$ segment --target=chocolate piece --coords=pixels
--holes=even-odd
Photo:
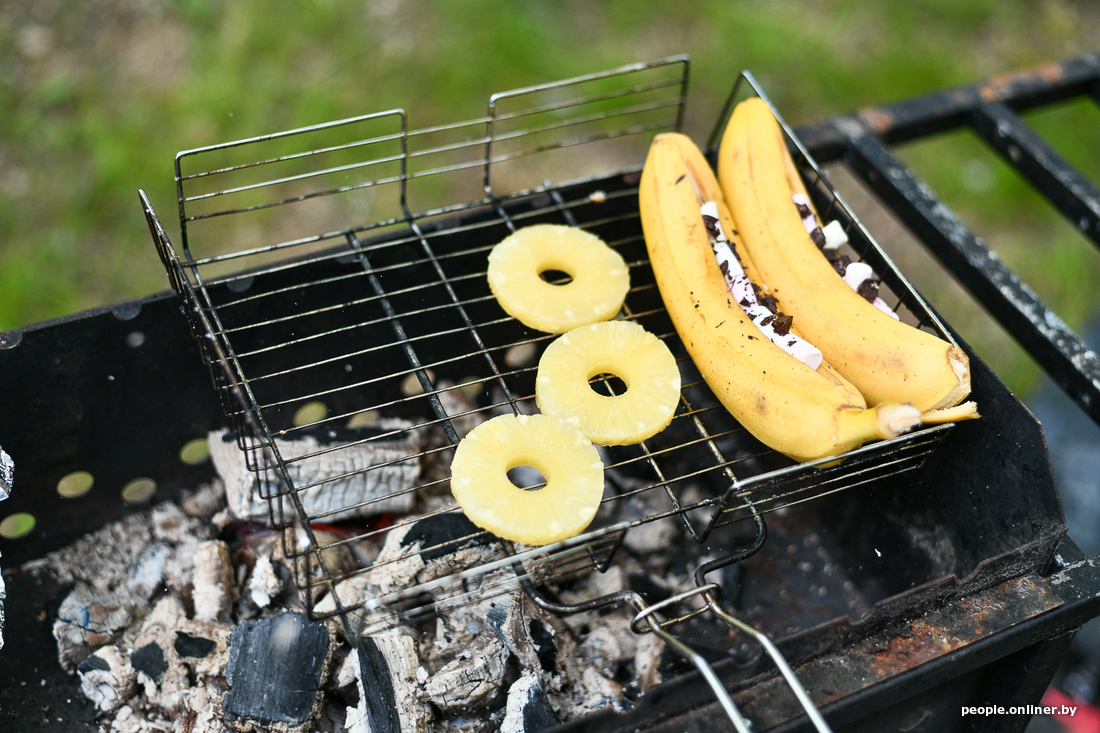
[[[761,320],[759,326],[764,327],[768,325],[775,320],[776,316],[774,315],[769,315]]]
[[[795,202],[795,205],[798,211],[800,218],[805,219],[811,216],[812,212],[809,206],[806,204]]]
[[[773,328],[777,335],[784,336],[788,335],[793,322],[793,315],[780,314],[780,315],[776,317]]]
[[[857,289],[857,293],[869,302],[873,302],[879,295],[879,284],[877,280],[873,279],[867,279],[862,282]]]
[[[758,299],[758,302],[766,308],[773,314],[778,313],[778,301],[773,295],[769,294]]]
[[[847,255],[840,255],[830,261],[835,271],[842,277],[844,276],[847,270],[847,266],[851,263],[851,258]]]
[[[819,249],[824,249],[826,241],[823,231],[820,227],[816,227],[808,233],[814,243]]]
[[[706,229],[712,240],[718,240],[720,233],[718,227],[718,219],[708,215],[703,215],[703,221]]]

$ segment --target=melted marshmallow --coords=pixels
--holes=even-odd
[[[732,249],[728,239],[723,231],[717,207],[714,202],[705,202],[701,207],[701,213],[716,220],[715,226],[718,232],[718,239],[711,244],[717,260],[724,273],[727,287],[736,302],[766,338],[778,347],[815,371],[820,366],[823,357],[821,351],[805,340],[791,333],[784,335],[777,333],[774,326],[774,314],[765,306],[759,302],[749,279]]]
[[[875,275],[871,267],[861,262],[852,262],[847,265],[843,279],[854,291],[858,292],[863,282],[874,279]],[[839,221],[834,220],[821,228],[825,243],[824,249],[836,251],[840,246],[849,242],[847,235]],[[812,233],[818,225],[808,198],[804,193],[794,193],[791,198],[795,204],[805,206],[810,209],[810,213],[801,219],[807,233]],[[872,303],[876,308],[897,320],[901,319],[880,297],[875,297]]]

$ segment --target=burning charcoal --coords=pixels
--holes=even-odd
[[[83,582],[79,582],[60,604],[58,615],[53,627],[53,633],[58,645],[59,661],[63,669],[72,673],[76,668],[77,664],[97,649],[108,644],[132,622],[132,608],[128,605],[118,601],[114,596],[94,590]]]
[[[234,600],[236,588],[227,544],[220,540],[212,540],[199,543],[195,557],[194,585],[193,596],[195,611],[195,618],[208,620],[227,619]]]
[[[609,707],[620,712],[626,708],[627,702],[623,695],[622,687],[614,681],[602,675],[594,667],[586,667],[574,687],[576,707],[572,717],[581,717],[601,709]]]
[[[148,602],[163,586],[166,564],[172,552],[170,548],[164,545],[155,543],[148,546],[131,568],[128,583],[128,587],[133,596]]]
[[[554,727],[562,722],[554,712],[539,680],[536,676],[529,674],[521,677],[509,687],[505,716],[500,728],[500,733],[533,733]]]
[[[392,530],[388,535],[374,567],[369,574],[371,582],[384,593],[406,588],[416,583],[423,583],[471,567],[476,567],[503,556],[502,550],[495,539],[478,528],[461,513],[446,513],[427,517]]]
[[[660,670],[660,665],[666,646],[665,642],[655,634],[647,633],[639,636],[637,640],[637,645],[634,657],[635,673],[640,688],[643,692],[662,681],[662,676]]]
[[[131,655],[131,664],[135,671],[143,673],[156,685],[160,684],[168,668],[168,664],[164,650],[160,645],[151,642],[135,650]]]
[[[603,623],[591,629],[585,636],[578,649],[581,656],[592,663],[605,676],[614,677],[619,662],[628,657],[632,657],[636,648],[636,637],[629,627],[629,621],[616,614],[610,614],[602,618]]]
[[[112,711],[117,709],[132,696],[136,689],[136,677],[135,672],[128,659],[115,646],[106,646],[98,650],[79,663],[77,670],[83,693],[102,711]]]
[[[474,710],[485,707],[495,701],[500,692],[509,655],[509,649],[497,635],[489,634],[478,637],[475,645],[461,649],[455,657],[428,680],[425,689],[432,702],[444,711],[459,711]]]
[[[4,601],[6,598],[6,586],[1,573],[0,576],[0,650],[2,650],[4,645],[3,631],[5,622],[4,609]]]
[[[190,686],[185,669],[179,662],[172,648],[171,639],[175,629],[187,619],[182,603],[175,596],[169,595],[159,600],[141,624],[141,628],[133,642],[133,650],[130,655],[130,663],[136,673],[137,682],[142,686],[148,698],[169,709],[173,708],[177,701],[179,693]]]
[[[113,596],[118,599],[120,595],[128,596],[127,585],[131,568],[137,561],[148,544],[153,541],[152,530],[148,511],[129,515],[81,538],[72,544],[47,555],[44,567],[54,572],[60,583],[73,583],[80,581],[99,592]],[[122,601],[133,602],[131,598],[123,596]]]
[[[187,516],[210,520],[220,511],[224,509],[226,505],[225,486],[219,479],[198,488],[191,492],[185,494],[181,501],[181,508]]]
[[[181,708],[184,712],[177,718],[174,730],[189,733],[224,733],[226,729],[222,720],[221,700],[222,696],[221,690],[215,684],[191,688],[184,693],[181,703]]]
[[[319,552],[306,553],[311,546],[310,537],[302,527],[286,527],[282,532],[280,540],[276,534],[270,544],[270,555],[273,565],[283,567],[293,571],[293,587],[300,590],[308,589],[314,602],[326,594],[329,586],[324,581],[324,577],[340,577],[352,572],[356,567],[353,555],[347,546],[339,542],[340,538],[336,533],[314,527],[310,530],[317,547],[321,548]],[[264,553],[257,552],[257,557]],[[260,545],[267,545],[266,541]]]
[[[274,730],[283,733],[297,733],[306,729],[321,707],[320,689],[331,661],[334,645],[327,626],[320,622],[308,622],[303,615],[288,612],[275,617],[245,621],[233,630],[225,679],[231,689],[225,694],[223,702],[224,720],[233,728],[240,731]]]
[[[133,640],[130,661],[147,699],[163,710],[174,711],[186,709],[186,697],[192,694],[192,680],[196,678],[216,678],[224,674],[229,655],[228,644],[231,628],[228,623],[187,619],[181,601],[171,594],[161,599],[145,619],[139,632]]]
[[[368,600],[379,597],[382,593],[378,587],[371,583],[366,574],[357,574],[337,584],[334,593],[326,594],[314,607],[314,613],[321,615],[331,615],[337,611],[336,596],[340,599],[340,604],[346,609],[361,607]],[[388,627],[393,625],[396,619],[383,608],[375,608],[347,614],[347,621],[352,639],[356,638],[361,631],[376,624],[380,627]],[[335,624],[336,633],[343,635],[345,630],[342,624]]]
[[[486,420],[487,416],[480,411],[475,401],[461,388],[447,389],[451,384],[442,380],[437,386],[440,390],[439,397],[442,406],[447,415],[451,416],[451,424],[460,439]],[[533,344],[514,347],[520,351],[527,352],[526,360],[533,358],[535,353],[535,348]],[[518,356],[510,352],[510,356]]]
[[[12,494],[14,479],[14,462],[10,455],[0,447],[0,501],[6,500]]]
[[[200,539],[212,539],[211,527],[200,519],[187,515],[175,502],[165,502],[153,508],[150,512],[150,520],[153,539],[175,545],[197,535]]]
[[[176,630],[172,648],[180,660],[196,674],[207,677],[216,677],[224,674],[228,662],[230,637],[233,627],[224,623],[193,620],[185,622]]]
[[[358,707],[347,709],[345,725],[349,733],[426,733],[430,728],[433,716],[430,707],[421,699],[417,676],[419,664],[415,641],[409,636],[396,630],[377,635],[362,637],[350,656],[359,693]]]
[[[258,557],[248,582],[249,599],[260,609],[266,608],[272,600],[282,593],[283,585],[275,571],[270,557],[265,555]]]
[[[441,424],[433,424],[426,432],[424,441],[423,482],[428,488],[419,493],[430,495],[432,499],[450,498],[450,494],[448,482],[452,452],[444,448],[450,445],[450,440]],[[442,379],[437,385],[440,390],[438,397],[445,413],[450,416],[450,424],[458,438],[462,438],[490,416],[479,410],[479,406],[471,396],[460,388],[448,389],[450,383]],[[513,348],[531,352],[531,356],[523,358],[534,358],[534,344],[528,344]],[[517,368],[523,364],[517,364],[512,368]],[[513,353],[510,349],[509,356]]]
[[[415,497],[411,489],[416,484],[420,470],[417,457],[420,450],[419,434],[405,420],[385,420],[360,428],[328,428],[289,439],[276,439],[275,446],[287,464],[289,474],[306,513],[329,522],[390,512],[405,513],[411,511]],[[268,497],[277,495],[281,489],[273,485],[260,486],[259,476],[247,467],[245,452],[238,447],[234,433],[222,429],[208,435],[212,461],[225,486],[229,512],[237,521],[270,522]],[[258,455],[257,442],[247,442],[256,459]]]

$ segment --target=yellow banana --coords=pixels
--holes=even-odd
[[[761,98],[751,98],[737,105],[726,128],[719,151],[718,178],[745,247],[760,275],[782,301],[784,310],[793,315],[803,335],[818,347],[826,359],[861,391],[869,405],[892,401],[909,402],[923,412],[944,410],[959,405],[970,393],[970,372],[967,354],[940,338],[903,323],[879,310],[842,280],[811,239],[791,198],[802,188],[775,117]],[[950,413],[954,418],[978,416],[973,404]],[[924,422],[942,421],[942,416],[929,415]]]
[[[705,202],[715,202],[721,227],[740,254],[742,267],[750,276],[756,272],[736,238],[735,225],[723,201],[717,181],[698,148],[684,135],[669,133],[656,136],[649,151],[640,182],[639,201],[645,240],[658,288],[676,330],[707,384],[730,413],[753,435],[772,448],[800,462],[837,456],[870,441],[893,437],[921,423],[920,411],[910,405],[891,401],[867,410],[860,394],[826,365],[813,370],[772,343],[732,298],[710,242],[701,209]]]

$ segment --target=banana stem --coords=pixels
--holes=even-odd
[[[874,408],[877,432],[884,439],[890,439],[902,434],[921,424],[921,413],[917,408],[908,403],[886,402],[878,405]]]

